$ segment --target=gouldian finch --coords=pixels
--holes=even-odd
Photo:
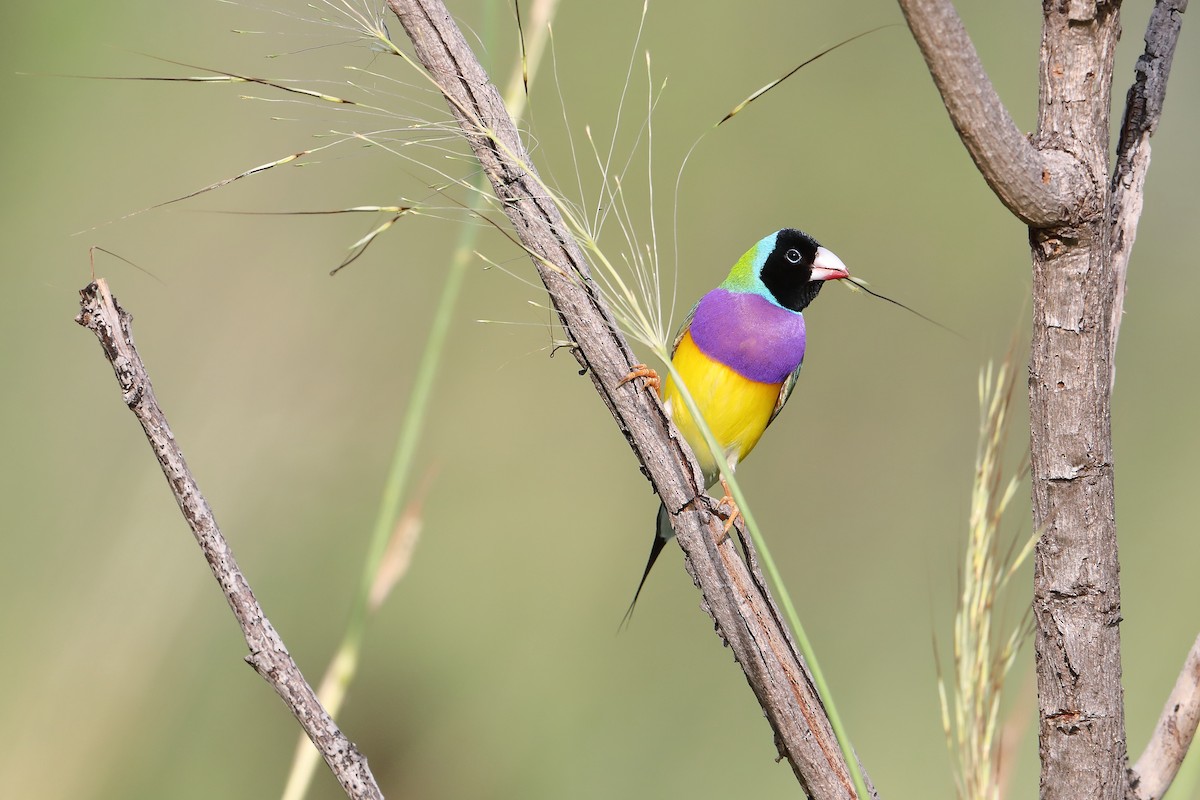
[[[724,282],[701,298],[689,314],[675,337],[671,359],[723,453],[729,472],[749,454],[790,396],[800,372],[806,346],[806,328],[802,311],[813,301],[826,281],[850,277],[842,261],[806,234],[794,229],[782,229],[763,238],[737,261]],[[717,463],[672,379],[668,377],[660,392],[664,407],[697,456],[708,488],[720,480],[726,492],[722,502],[734,509],[726,524],[726,532],[739,514]],[[660,505],[655,536],[646,567],[626,617],[630,616],[654,562],[673,534],[666,508]],[[622,383],[638,377],[647,378],[647,385],[658,388],[657,374],[640,364]]]

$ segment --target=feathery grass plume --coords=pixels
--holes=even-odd
[[[622,93],[615,115],[613,139],[599,143],[587,125],[581,138],[587,142],[587,155],[582,160],[576,150],[575,132],[568,121],[563,91],[557,77],[557,63],[553,66],[568,144],[574,164],[576,197],[571,198],[523,164],[469,108],[457,108],[480,135],[489,139],[527,174],[546,198],[553,202],[595,267],[593,276],[611,307],[621,331],[651,348],[661,360],[668,360],[671,338],[670,303],[664,304],[656,226],[651,208],[648,237],[644,242],[629,203],[626,181],[637,154],[644,145],[646,173],[652,171],[653,130],[652,113],[662,87],[654,88],[648,53],[646,57],[646,114],[625,159],[617,157],[617,135],[621,129],[649,4],[644,2]],[[382,31],[362,29],[361,34],[377,36],[381,46],[403,60],[432,87],[439,88],[437,81]],[[481,200],[484,209],[499,211],[495,197],[465,180],[441,172],[447,186],[462,187]],[[585,198],[582,162],[593,162],[599,177],[598,197]],[[553,49],[554,38],[547,21],[538,21],[534,6],[529,41],[545,32]],[[570,280],[580,280],[564,266],[544,263],[536,253],[528,255]],[[505,224],[478,207],[474,213],[507,234]],[[361,134],[364,140],[391,151],[391,145],[374,134]],[[605,230],[614,225],[619,232],[619,240],[610,246]],[[652,182],[648,180],[651,207],[653,200]],[[524,75],[513,84],[524,88]],[[526,52],[526,66],[531,62],[531,52]],[[515,245],[522,245],[509,234]]]
[[[1003,459],[1015,382],[1014,353],[1011,348],[997,370],[991,363],[979,374],[979,393],[981,414],[968,534],[953,629],[953,667],[949,691],[938,661],[938,688],[943,728],[954,766],[957,793],[960,800],[1002,800],[1001,761],[1011,756],[1000,751],[1000,704],[1005,680],[1020,647],[1033,630],[1028,609],[1019,623],[1006,633],[997,629],[997,609],[1004,587],[1032,550],[1037,537],[1032,534],[1016,552],[1016,540],[1002,553],[999,539],[1003,517],[1019,486],[1020,474],[1005,477]]]

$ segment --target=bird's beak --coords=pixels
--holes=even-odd
[[[842,262],[835,254],[823,247],[817,247],[817,254],[812,267],[810,281],[817,281],[838,280],[848,278],[850,273]]]

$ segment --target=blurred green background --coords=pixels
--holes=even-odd
[[[93,243],[123,254],[162,280],[100,255],[97,268],[135,318],[134,332],[177,436],[260,600],[311,681],[316,681],[340,638],[412,377],[461,222],[418,217],[403,220],[341,276],[327,273],[374,223],[363,218],[230,216],[198,211],[327,209],[429,196],[430,172],[378,149],[347,145],[175,206],[119,217],[327,140],[320,135],[398,124],[327,105],[241,101],[238,95],[293,99],[262,88],[79,80],[46,75],[195,75],[139,52],[349,94],[347,79],[392,91],[385,80],[343,70],[347,64],[420,86],[400,60],[376,55],[301,2],[175,4],[65,1],[0,9],[0,76],[7,105],[2,170],[8,310],[3,317],[0,726],[0,796],[44,798],[271,797],[280,792],[298,731],[279,700],[244,664],[241,637],[90,334],[72,323]],[[951,796],[954,789],[939,720],[931,637],[948,646],[976,444],[978,369],[1027,331],[1029,272],[1025,230],[992,198],[955,136],[906,28],[880,31],[817,62],[702,142],[683,177],[678,207],[679,315],[758,238],[784,225],[805,228],[876,288],[967,334],[966,343],[886,304],[830,286],[810,312],[806,371],[791,405],[738,474],[772,543],[864,762],[888,800]],[[628,631],[614,633],[645,561],[656,503],[612,421],[570,357],[547,358],[552,338],[540,292],[479,262],[468,275],[417,459],[416,476],[435,470],[412,569],[371,624],[361,672],[342,718],[391,798],[798,797],[799,791],[736,665],[717,641],[674,547],[665,553]],[[1130,753],[1139,753],[1197,628],[1196,376],[1200,158],[1200,63],[1186,25],[1149,178],[1121,336],[1114,411],[1123,579],[1123,649]],[[646,113],[644,48],[652,52],[654,82],[670,77],[655,116],[655,179],[661,240],[669,241],[675,171],[693,140],[747,94],[829,44],[901,16],[892,2],[730,4],[655,0],[638,51],[616,151],[626,157]],[[564,1],[554,24],[558,78],[592,203],[597,187],[582,129],[609,141],[642,4]],[[1039,4],[962,3],[965,22],[1019,126],[1034,125]],[[578,194],[550,61],[531,88],[538,165],[572,196]],[[508,79],[517,45],[510,3],[451,3],[494,73]],[[1030,649],[1014,669],[1008,706],[1024,736],[1015,759],[1014,798],[1037,791]],[[1117,73],[1123,96],[1151,3],[1129,2]],[[401,114],[446,118],[424,87],[373,100]],[[485,229],[479,249],[526,278],[533,268],[505,238]],[[630,215],[648,220],[640,150],[630,176]],[[427,149],[412,155],[460,176],[470,167]],[[1002,619],[1015,623],[1029,595],[1026,570]],[[1011,536],[1029,534],[1027,489],[1013,511]],[[1025,455],[1023,397],[1009,463],[1014,470]],[[322,769],[310,797],[342,796]]]

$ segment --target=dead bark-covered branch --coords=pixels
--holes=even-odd
[[[325,711],[257,601],[192,474],[156,398],[145,366],[135,347],[131,332],[131,316],[117,304],[104,279],[99,279],[81,290],[81,310],[75,321],[95,333],[117,377],[124,401],[139,421],[186,520],[243,633],[250,652],[245,660],[274,688],[319,751],[348,796],[356,800],[382,799],[382,794],[369,769],[366,760]]]
[[[702,593],[704,606],[714,619],[719,636],[729,645],[773,728],[780,755],[788,759],[803,789],[814,799],[855,797],[851,779],[826,715],[806,669],[761,584],[756,583],[716,515],[692,456],[651,391],[641,391],[635,383],[616,388],[636,361],[590,276],[586,260],[555,205],[540,187],[532,163],[497,92],[440,0],[387,0],[411,40],[418,60],[442,91],[522,243],[529,252],[573,346],[572,351],[591,379],[669,511],[689,570]]]
[[[1128,800],[1160,800],[1170,786],[1178,772],[1194,738],[1200,718],[1200,636],[1192,645],[1176,683],[1168,698],[1149,742],[1130,774]]]
[[[1135,67],[1135,80],[1128,92],[1111,184],[1110,211],[1112,222],[1112,263],[1115,298],[1111,325],[1112,347],[1115,352],[1125,294],[1128,266],[1142,209],[1145,180],[1151,157],[1150,138],[1157,128],[1162,112],[1170,70],[1188,0],[1158,0],[1152,12],[1145,36],[1145,48]]]

